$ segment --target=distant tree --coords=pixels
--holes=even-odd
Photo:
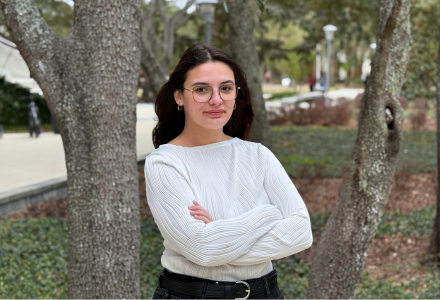
[[[32,77],[36,80],[42,90],[62,136],[67,168],[68,206],[68,298],[139,298],[139,253],[140,235],[136,145],[136,123],[137,83],[140,60],[140,34],[141,8],[140,0],[75,1],[72,27],[66,40],[53,34],[42,17],[34,0],[0,0],[0,5],[9,31],[28,66]]]
[[[437,84],[437,59],[438,43],[440,39],[440,32],[437,30],[433,30],[433,24],[437,24],[440,17],[440,12],[439,8],[440,2],[437,0],[420,0],[414,2],[411,9],[411,29],[414,39],[414,43],[411,50],[407,73],[405,82],[403,86],[403,94],[409,98],[424,97],[428,100],[432,100],[431,104],[435,103],[435,93],[433,89]]]
[[[170,15],[167,11],[167,3],[163,0],[151,0],[148,6],[144,7],[146,11],[143,18],[142,27],[142,57],[141,62],[142,68],[148,80],[153,96],[150,100],[153,102],[160,89],[166,81],[170,71],[170,65],[174,53],[175,39],[176,31],[184,25],[189,20],[190,16],[187,12],[188,8],[195,3],[196,0],[188,0],[185,7]]]
[[[358,134],[353,153],[351,165],[343,186],[336,206],[332,212],[313,258],[311,274],[307,295],[308,299],[329,298],[353,298],[358,285],[367,255],[388,199],[394,176],[398,153],[402,139],[403,110],[398,100],[405,75],[412,40],[410,32],[410,0],[378,0],[377,50],[373,61],[370,79],[361,102]]]
[[[53,33],[58,36],[65,38],[69,34],[73,17],[73,10],[71,6],[66,3],[62,1],[52,0],[34,0],[41,15]],[[0,35],[6,38],[10,39],[11,37],[9,31],[7,31],[4,18],[0,12]]]
[[[436,214],[433,231],[433,235],[431,240],[429,252],[433,257],[434,263],[435,261],[437,265],[440,269],[440,39],[437,39],[438,45],[437,70],[437,98],[436,104],[437,126],[437,157],[438,161],[437,180],[437,199]],[[439,25],[439,30],[440,28],[440,22]]]
[[[248,83],[250,89],[254,114],[254,120],[251,127],[250,140],[261,143],[269,147],[271,146],[271,131],[267,117],[264,99],[262,93],[260,70],[260,64],[254,34],[255,23],[253,10],[254,0],[245,0],[241,1],[233,1],[228,3],[229,11],[229,38],[231,50],[233,56],[241,66],[246,74]]]

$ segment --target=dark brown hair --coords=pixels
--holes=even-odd
[[[187,49],[169,78],[158,93],[155,104],[155,111],[158,117],[158,122],[153,131],[153,142],[155,149],[161,145],[169,142],[181,134],[184,128],[185,122],[184,108],[179,112],[174,97],[175,90],[179,90],[183,91],[183,85],[187,77],[187,72],[193,68],[209,61],[216,62],[222,62],[228,65],[234,73],[235,79],[235,84],[240,87],[236,101],[236,108],[233,112],[231,117],[223,129],[224,133],[231,136],[246,140],[249,134],[251,125],[254,115],[252,108],[250,93],[247,83],[246,75],[236,62],[224,51],[214,46],[205,44],[195,44]]]

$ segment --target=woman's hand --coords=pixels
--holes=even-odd
[[[194,206],[189,206],[188,208],[190,209],[190,213],[194,218],[198,220],[202,220],[205,224],[207,224],[213,221],[212,217],[209,214],[205,209],[201,207],[201,205],[194,200],[193,199]]]

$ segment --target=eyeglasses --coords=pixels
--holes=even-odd
[[[208,102],[212,99],[213,91],[214,90],[211,86],[205,85],[207,86],[196,86],[191,90],[184,88],[184,89],[192,92],[193,98],[196,102]],[[238,94],[238,89],[241,88],[234,84],[227,84],[222,86],[218,89],[214,89],[220,91],[219,92],[220,98],[224,101],[230,101],[235,100]]]

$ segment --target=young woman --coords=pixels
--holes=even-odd
[[[228,54],[215,46],[197,44],[192,46],[186,51],[172,74],[157,96],[156,107],[158,122],[153,132],[153,140],[156,150],[147,156],[145,163],[146,193],[149,206],[164,240],[165,250],[160,261],[164,268],[159,277],[159,283],[152,299],[219,298],[265,299],[269,298],[284,299],[277,286],[277,275],[271,261],[294,254],[311,246],[312,236],[309,214],[300,195],[279,161],[270,150],[261,144],[247,141],[253,116],[250,94],[244,73]]]

